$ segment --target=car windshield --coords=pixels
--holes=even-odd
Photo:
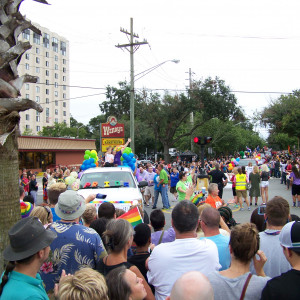
[[[131,187],[136,188],[136,185],[132,175],[130,172],[97,172],[93,173],[89,173],[83,174],[80,180],[80,189],[91,188],[110,188]]]

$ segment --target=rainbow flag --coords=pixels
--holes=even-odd
[[[195,204],[197,206],[202,205],[200,204],[204,204],[201,202],[205,202],[204,199],[203,195],[202,193],[198,193],[200,194],[196,194],[192,199],[191,202]]]
[[[33,205],[29,202],[20,201],[22,202],[20,202],[21,214],[22,218],[24,218],[28,217],[33,209]]]
[[[137,207],[133,208],[135,209],[130,210],[126,213],[117,218],[118,219],[124,219],[130,222],[133,227],[141,223],[143,223],[143,221],[141,217],[140,213]]]

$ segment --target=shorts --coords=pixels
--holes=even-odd
[[[269,185],[269,181],[261,181],[260,185],[262,188],[270,186]]]
[[[298,195],[300,195],[300,185],[293,184],[292,187],[292,194],[293,196]]]
[[[236,194],[238,198],[239,197],[240,199],[240,197],[247,198],[247,190],[236,190]]]
[[[173,193],[177,193],[176,186],[172,187],[170,187],[170,193],[175,194]]]
[[[149,196],[154,197],[154,186],[146,186],[144,195],[147,196],[145,195]]]

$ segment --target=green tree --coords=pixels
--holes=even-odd
[[[292,148],[297,145],[297,138],[295,137],[289,137],[288,134],[284,133],[278,133],[274,132],[270,134],[267,140],[268,142],[269,147],[275,150],[289,149],[288,148],[289,145]]]
[[[24,136],[33,136],[34,135],[32,129],[25,129],[23,133],[21,134]]]

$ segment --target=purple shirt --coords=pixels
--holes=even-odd
[[[152,172],[151,173],[149,172],[148,171],[145,177],[146,182],[147,181],[149,186],[153,186],[154,184],[154,177],[156,173]],[[149,183],[149,181],[152,181],[152,183]]]
[[[121,166],[121,160],[120,160],[122,155],[122,151],[121,150],[117,152],[116,153],[114,157],[114,164],[118,164],[116,165]]]
[[[293,172],[290,174],[290,178],[293,178],[293,184],[298,185],[300,185],[300,178],[297,178]]]
[[[161,243],[166,243],[173,242],[175,239],[175,232],[173,228],[174,227],[170,227],[169,229],[164,231],[163,239],[162,237]],[[151,243],[158,245],[158,243],[160,239],[162,232],[163,231],[157,231],[151,234]]]

